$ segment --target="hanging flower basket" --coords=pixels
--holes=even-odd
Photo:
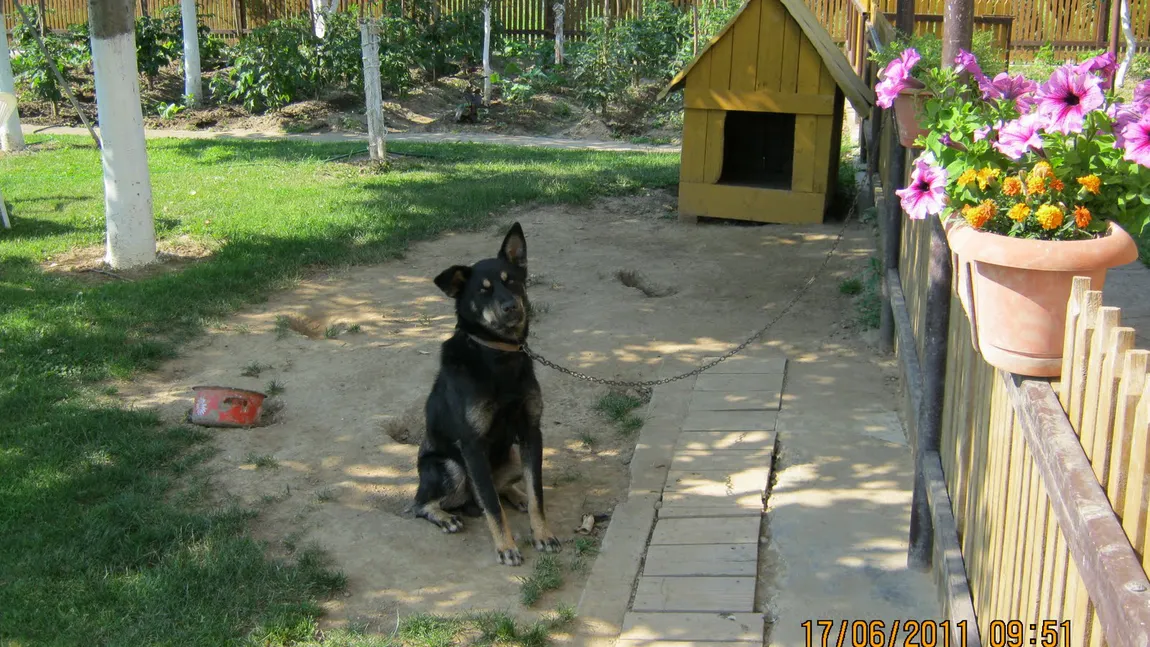
[[[970,323],[975,348],[989,364],[1005,371],[1033,377],[1058,377],[1061,370],[1067,306],[1075,276],[1090,277],[1092,289],[1102,290],[1108,269],[1133,262],[1139,255],[1133,238],[1116,223],[1110,222],[1105,234],[1093,239],[1066,241],[1015,238],[978,230],[960,218],[950,218],[944,224],[955,262],[953,269],[961,304]]]
[[[922,124],[921,119],[926,101],[933,97],[932,93],[923,89],[906,88],[901,90],[894,100],[893,107],[901,145],[907,148],[912,148],[917,137],[927,132],[927,128]]]

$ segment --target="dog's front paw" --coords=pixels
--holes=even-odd
[[[539,538],[534,539],[534,545],[537,550],[543,552],[554,553],[561,552],[562,548],[561,543],[555,536],[548,536],[541,539]]]
[[[499,563],[509,566],[518,566],[522,564],[523,558],[519,549],[514,546],[510,548],[497,550],[497,555]]]
[[[463,529],[463,524],[459,517],[453,514],[447,513],[441,509],[429,508],[425,508],[417,513],[417,516],[424,518],[438,527],[445,533],[455,533]]]

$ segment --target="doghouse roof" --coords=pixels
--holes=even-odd
[[[835,81],[858,114],[868,113],[875,101],[874,93],[858,76],[851,67],[845,56],[826,30],[802,0],[745,0],[733,17],[715,37],[698,53],[696,57],[675,76],[667,87],[662,90],[658,96],[660,100],[668,94],[681,88],[685,83],[687,77],[694,67],[716,43],[725,38],[752,2],[780,2],[799,26],[806,37],[813,45]]]

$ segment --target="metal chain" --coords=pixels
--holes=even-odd
[[[826,268],[840,243],[857,205],[857,198],[845,218],[842,226],[821,264],[783,309],[765,326],[739,345],[716,360],[678,376],[649,381],[622,381],[596,377],[577,372],[556,364],[532,351],[525,340],[521,349],[533,360],[558,371],[582,380],[611,386],[637,388],[647,388],[669,383],[697,375],[713,367],[723,361],[739,353],[769,330],[798,303]]]

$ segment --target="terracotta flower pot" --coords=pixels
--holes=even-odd
[[[1067,306],[1074,276],[1090,277],[1092,289],[1102,290],[1108,269],[1132,262],[1138,258],[1137,244],[1126,231],[1111,221],[1105,235],[1095,239],[1076,241],[1045,241],[1016,238],[976,230],[959,218],[951,218],[944,225],[955,260],[954,272],[960,299],[970,321],[975,348],[989,364],[1003,370],[1030,377],[1058,377],[1061,371]]]
[[[927,133],[925,129],[920,126],[919,116],[922,112],[926,101],[933,97],[932,93],[925,90],[913,88],[906,88],[901,91],[895,99],[893,107],[895,112],[895,119],[899,134],[900,142],[904,147],[911,148],[918,135]]]

